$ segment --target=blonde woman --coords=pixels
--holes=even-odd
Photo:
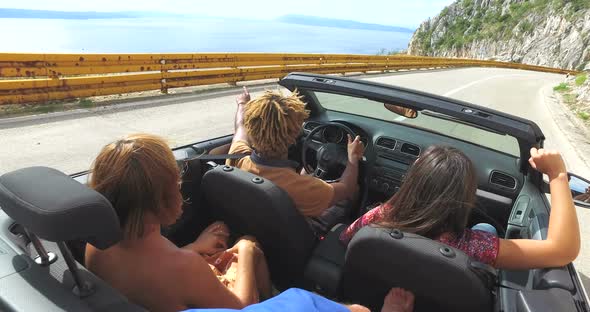
[[[207,308],[241,308],[258,302],[260,297],[268,297],[270,293],[270,282],[264,256],[253,238],[242,238],[226,252],[229,231],[224,224],[217,222],[208,227],[195,242],[180,249],[160,234],[161,227],[175,222],[181,216],[183,199],[179,189],[180,173],[171,150],[162,138],[147,134],[136,134],[104,146],[94,163],[90,177],[90,186],[105,196],[112,204],[119,218],[125,236],[119,243],[105,250],[100,250],[89,244],[86,249],[85,260],[86,267],[136,303],[152,311],[177,311],[192,307]],[[220,271],[209,264],[204,256],[214,254],[229,255],[236,258],[225,261],[233,263],[233,278],[227,279]]]

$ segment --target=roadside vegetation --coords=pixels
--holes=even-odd
[[[554,91],[563,92],[568,91],[569,89],[568,84],[564,82],[565,83],[561,83],[553,88]]]
[[[587,125],[590,126],[590,84],[587,83],[588,79],[588,73],[583,73],[573,77],[569,78],[564,82],[554,87],[553,89],[564,104],[568,108],[581,120]]]
[[[588,77],[587,74],[581,74],[577,76],[576,77],[575,82],[576,86],[581,86],[586,82]]]
[[[5,117],[12,117],[28,115],[42,114],[84,108],[91,108],[95,107],[95,103],[90,99],[82,98],[74,101],[54,101],[47,103],[38,104],[12,105],[8,105],[0,106],[0,118]]]
[[[375,54],[380,56],[391,55],[402,54],[406,54],[406,51],[404,50],[390,50],[383,48],[382,48]]]
[[[497,41],[504,41],[514,37],[522,39],[528,34],[534,30],[535,22],[532,18],[533,14],[544,16],[552,12],[557,12],[561,11],[565,13],[565,17],[569,20],[578,19],[585,9],[590,9],[590,1],[586,0],[526,0],[510,4],[508,11],[503,9],[504,1],[492,0],[491,7],[484,10],[477,6],[474,0],[459,0],[452,12],[447,6],[440,14],[440,21],[446,29],[442,37],[435,42],[431,42],[433,29],[417,33],[418,42],[424,51],[428,53],[440,49],[459,49],[473,42],[485,39]]]

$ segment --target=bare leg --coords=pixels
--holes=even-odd
[[[384,304],[382,308],[381,312],[412,312],[414,303],[414,295],[410,292],[400,288],[392,288],[389,292],[384,299]]]

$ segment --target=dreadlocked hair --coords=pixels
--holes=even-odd
[[[261,96],[247,103],[245,109],[243,122],[253,149],[262,155],[267,158],[279,158],[287,153],[289,146],[294,144],[301,131],[303,121],[309,117],[309,112],[305,108],[306,104],[302,101],[302,97],[295,91],[289,96],[283,96],[279,91],[267,91]]]

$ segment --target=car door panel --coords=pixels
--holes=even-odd
[[[15,225],[13,220],[0,210],[0,311],[115,311],[145,311],[144,309],[129,302],[124,296],[87,270],[81,264],[76,263],[84,280],[92,284],[95,291],[90,295],[81,299],[72,292],[74,285],[72,277],[56,243],[40,240],[47,251],[57,255],[57,261],[47,266],[41,266],[32,260],[38,255],[29,240],[24,234],[23,228]]]
[[[575,279],[575,270],[572,264],[564,267],[529,270],[502,270],[500,277],[500,306],[503,311],[515,311],[519,312],[538,311],[585,311],[577,309],[583,302],[580,296],[579,287]],[[507,231],[506,238],[517,239],[534,239],[539,240],[546,239],[549,219],[550,204],[546,195],[539,190],[527,177],[522,189],[516,200],[510,215]]]
[[[195,156],[205,154],[212,155],[216,155],[227,154],[233,138],[233,134],[208,140],[196,143],[190,146],[195,152]],[[222,159],[219,163],[223,163]]]

